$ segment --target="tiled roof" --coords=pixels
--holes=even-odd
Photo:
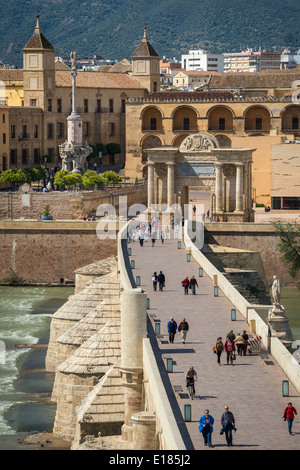
[[[266,89],[275,88],[292,88],[293,82],[300,79],[300,67],[290,70],[281,70],[271,71],[271,70],[260,72],[253,72],[227,73],[219,75],[213,75],[209,85],[210,89],[231,88],[268,88]]]
[[[24,48],[25,49],[48,49],[52,50],[54,49],[53,47],[50,43],[45,37],[42,33],[34,33],[33,35]]]
[[[39,21],[39,14],[37,17],[37,21],[34,33],[24,48],[25,50],[28,49],[48,49],[53,50],[54,48],[53,47],[43,34],[42,34]]]
[[[0,80],[5,81],[23,81],[23,70],[21,69],[0,69]]]
[[[70,67],[61,61],[56,61],[55,64],[55,70],[62,70],[60,71],[64,70],[64,71],[68,70],[70,73],[71,71]]]
[[[158,54],[149,42],[147,38],[146,31],[146,26],[144,29],[144,36],[141,43],[140,44],[136,49],[132,56],[133,57],[158,57]]]
[[[146,96],[147,100],[157,99],[162,101],[165,100],[169,101],[172,100],[176,101],[177,100],[194,100],[196,101],[216,99],[233,99],[235,95],[229,91],[195,91],[191,92],[177,91],[172,92],[161,92],[151,93]]]
[[[138,89],[143,90],[145,89],[138,81],[126,74],[120,73],[106,72],[78,72],[76,80],[76,86],[84,88],[109,88],[113,89],[117,88],[126,89]],[[56,71],[55,76],[56,86],[61,87],[72,87],[72,78],[70,72],[66,71]]]

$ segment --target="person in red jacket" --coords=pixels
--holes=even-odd
[[[284,418],[288,423],[288,431],[291,436],[292,434],[292,427],[294,418],[297,413],[296,409],[292,406],[292,403],[288,403],[288,406],[285,408],[284,413],[282,418]]]
[[[188,295],[188,290],[190,281],[189,280],[188,276],[182,281],[182,285],[184,288],[184,295]]]
[[[224,347],[224,349],[227,354],[227,365],[229,365],[229,361],[233,366],[233,357],[236,350],[234,341],[231,339],[227,337]]]

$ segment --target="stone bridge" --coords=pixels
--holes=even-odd
[[[237,431],[234,435],[234,450],[299,449],[300,423],[295,419],[293,436],[288,435],[286,423],[280,418],[289,400],[300,410],[300,366],[277,337],[270,337],[267,324],[263,321],[256,306],[249,303],[228,280],[199,250],[195,250],[186,226],[182,239],[157,240],[153,247],[150,240],[141,246],[138,241],[128,243],[126,226],[119,232],[118,247],[118,267],[113,266],[109,274],[95,264],[99,277],[92,276],[53,317],[47,360],[47,369],[57,373],[52,398],[57,404],[54,433],[72,443],[72,449],[198,450],[205,449],[198,427],[199,419],[207,408],[215,420],[213,439],[214,448],[222,450],[226,445],[225,438],[219,434],[221,415],[226,404],[235,415]],[[212,347],[220,335],[224,340],[231,329],[236,334],[246,330],[252,340],[260,337],[261,349],[245,356],[238,356],[233,365],[227,365],[224,352],[218,367]],[[173,345],[168,342],[167,323],[171,316],[179,323],[184,316],[190,325],[185,345],[177,332]],[[193,401],[189,399],[185,386],[185,374],[191,364],[197,370],[196,395]],[[166,274],[166,286],[162,292],[152,290],[152,272],[161,270]],[[196,276],[198,284],[195,295],[184,295],[181,282],[185,276]],[[289,380],[289,398],[282,396],[282,380]],[[185,405],[191,405],[191,420],[185,420]],[[231,317],[231,309],[236,309],[236,320]],[[203,268],[203,276],[199,276],[199,267]],[[93,266],[87,272],[93,273]]]

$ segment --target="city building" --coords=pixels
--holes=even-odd
[[[193,89],[205,86],[208,84],[212,75],[221,75],[217,72],[191,71],[180,70],[173,75],[173,79],[172,83],[173,87],[183,89]]]
[[[280,52],[271,50],[272,51],[267,50],[255,51],[252,49],[247,49],[237,53],[224,53],[224,73],[251,72],[257,72],[265,70],[275,70],[280,69],[281,57]]]
[[[72,82],[71,71],[67,65],[61,61],[55,61],[55,49],[43,34],[37,17],[36,27],[32,36],[23,49],[23,69],[0,69],[0,79],[5,88],[5,103],[8,107],[9,123],[9,132],[5,131],[7,137],[8,155],[5,165],[9,168],[21,168],[28,165],[36,165],[47,162],[48,167],[56,167],[60,165],[59,146],[66,141],[67,122],[72,106]],[[143,40],[134,53],[130,67],[124,63],[118,72],[110,66],[110,72],[88,72],[78,71],[77,80],[77,110],[83,120],[83,138],[89,145],[115,143],[121,145],[121,154],[113,156],[102,156],[102,166],[114,166],[119,170],[125,163],[125,103],[127,98],[144,96],[148,92],[160,91],[159,57],[148,41],[145,28]]]
[[[190,50],[188,54],[181,55],[181,64],[183,68],[188,71],[213,71],[223,73],[224,71],[224,58],[222,54],[213,54],[209,51],[204,49],[200,49],[196,50]]]

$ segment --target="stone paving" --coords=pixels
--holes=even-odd
[[[236,334],[245,329],[249,333],[249,327],[238,311],[236,321],[231,320],[231,302],[219,291],[219,297],[214,297],[212,281],[205,275],[198,279],[198,264],[192,259],[188,262],[182,240],[182,249],[177,249],[177,240],[166,240],[163,245],[159,239],[153,248],[150,240],[141,247],[138,241],[130,244],[132,251],[131,259],[135,259],[134,276],[141,276],[141,287],[146,291],[150,301],[148,332],[168,395],[181,432],[188,449],[199,449],[212,450],[203,446],[203,439],[198,430],[198,422],[205,409],[209,410],[215,421],[212,440],[214,449],[226,450],[253,450],[300,449],[300,414],[294,421],[292,436],[288,434],[287,425],[282,418],[284,408],[290,400],[300,413],[300,396],[290,383],[290,398],[282,397],[282,381],[287,378],[271,356],[267,357],[269,365],[259,353],[236,358],[234,365],[226,365],[226,352],[221,355],[221,366],[218,366],[212,348],[218,336],[222,336],[224,342],[229,331],[233,329]],[[235,416],[237,432],[233,436],[233,447],[227,448],[224,435],[220,435],[220,419],[226,403]],[[181,334],[177,333],[173,344],[168,343],[167,323],[172,315],[175,319],[178,325],[184,316],[190,327],[185,345],[181,341]],[[194,365],[198,378],[196,385],[196,395],[193,401],[188,397],[185,385],[185,375],[190,365]],[[185,276],[196,276],[199,286],[195,296],[191,295],[185,296],[181,283]],[[165,273],[166,279],[166,286],[163,292],[154,292],[152,288],[152,272],[161,270]],[[157,342],[153,332],[154,319],[160,320],[162,339]],[[185,404],[192,404],[192,421],[185,423],[183,417]],[[173,358],[173,373],[167,373],[163,360],[164,354]],[[180,397],[174,394],[175,385],[182,385],[183,393]]]

